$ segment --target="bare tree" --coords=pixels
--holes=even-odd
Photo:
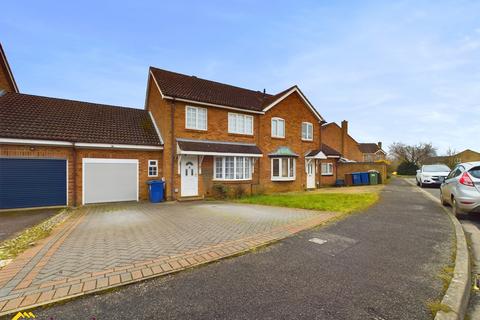
[[[436,148],[430,143],[420,143],[416,145],[407,145],[400,142],[396,142],[389,146],[389,152],[392,157],[402,162],[412,163],[418,166],[426,159],[430,157],[436,156]]]
[[[458,152],[454,149],[450,147],[446,150],[445,164],[451,168],[454,168],[458,163],[457,154]]]

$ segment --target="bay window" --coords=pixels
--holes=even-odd
[[[252,158],[246,157],[214,157],[214,180],[252,180]]]
[[[240,134],[253,135],[253,116],[246,115],[234,113],[229,113],[228,116],[228,132],[231,133]]]
[[[295,180],[295,158],[291,157],[283,157],[279,158],[271,158],[271,180],[284,181]]]

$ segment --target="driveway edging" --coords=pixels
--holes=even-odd
[[[455,230],[456,240],[456,253],[453,277],[441,302],[452,310],[448,312],[442,311],[438,311],[434,319],[437,320],[463,320],[465,316],[470,296],[471,284],[471,266],[469,252],[465,234],[461,225],[457,218],[446,208],[440,204],[439,199],[424,190],[420,188],[419,190],[428,198],[438,204],[447,214],[451,220]],[[404,180],[412,186],[417,186],[412,182],[406,179]]]
[[[244,254],[260,247],[267,246],[301,231],[315,227],[324,223],[337,216],[335,213],[329,213],[316,216],[301,220],[291,224],[277,228],[266,234],[259,234],[228,242],[222,245],[216,245],[179,255],[168,257],[154,261],[150,261],[138,263],[138,268],[139,276],[126,279],[117,275],[108,277],[108,274],[102,275],[97,278],[93,278],[86,282],[76,283],[83,288],[80,292],[74,293],[69,289],[67,294],[57,297],[57,292],[61,292],[65,288],[55,286],[49,299],[38,302],[30,303],[26,306],[24,301],[19,303],[17,307],[0,311],[0,316],[8,315],[21,311],[31,310],[36,307],[43,306],[93,293],[97,293],[114,289],[126,285],[139,282],[157,277],[176,273],[190,268],[208,264],[220,260]],[[102,287],[97,286],[97,280],[102,277],[108,279],[109,285]],[[95,285],[89,289],[85,289],[88,283],[94,281]],[[0,308],[7,306],[0,301]],[[113,278],[117,278],[116,283],[110,282]]]

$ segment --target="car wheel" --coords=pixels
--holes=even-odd
[[[422,188],[424,188],[425,185],[421,182],[420,181],[419,186]]]
[[[448,204],[445,200],[443,196],[443,194],[441,190],[440,191],[440,201],[443,206],[448,206]]]
[[[416,180],[416,185],[419,186],[420,186],[420,184],[418,180]]]
[[[452,201],[452,212],[454,216],[458,219],[464,218],[463,217],[463,216],[459,210],[458,207],[457,202],[455,198],[453,198]]]

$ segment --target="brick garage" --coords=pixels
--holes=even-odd
[[[162,169],[163,156],[161,139],[148,112],[143,110],[103,105],[13,93],[8,93],[0,98],[0,116],[2,120],[0,131],[0,157],[8,161],[11,170],[16,170],[15,162],[24,163],[28,160],[37,161],[42,159],[46,162],[62,159],[67,160],[67,206],[81,205],[83,196],[83,177],[84,159],[102,159],[111,163],[110,168],[115,168],[113,159],[131,161],[135,179],[129,181],[136,185],[131,188],[135,194],[135,199],[144,200],[148,199],[147,181],[153,179],[161,179],[163,174]],[[156,160],[156,175],[148,177],[149,160]],[[31,177],[20,177],[25,181],[40,179],[34,171]],[[45,189],[48,189],[49,178],[41,176],[45,181]],[[21,184],[14,181],[12,188],[21,188]],[[115,178],[109,185],[115,193]],[[151,162],[150,171],[154,174],[154,167]],[[0,203],[0,208],[7,209],[6,205]],[[15,197],[14,189],[8,197]],[[32,191],[31,198],[35,197],[36,193]],[[8,179],[15,179],[11,174]],[[115,177],[115,170],[111,174]],[[132,165],[138,162],[138,166]],[[21,202],[18,207],[22,207]]]

